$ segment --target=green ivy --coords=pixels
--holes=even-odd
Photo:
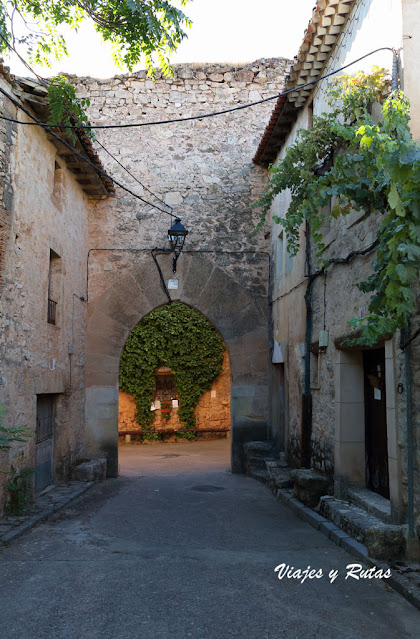
[[[287,148],[285,156],[277,165],[270,168],[270,178],[268,187],[256,206],[263,207],[258,229],[263,225],[275,197],[284,190],[290,189],[291,203],[283,219],[274,215],[275,222],[283,225],[287,232],[289,253],[295,255],[299,247],[299,231],[305,219],[309,222],[319,261],[327,266],[321,229],[325,222],[323,208],[334,198],[332,217],[344,216],[355,210],[364,211],[367,216],[374,214],[380,218],[377,234],[378,244],[373,271],[364,282],[358,284],[360,291],[372,293],[367,317],[349,320],[354,329],[361,327],[361,335],[355,342],[366,345],[373,345],[385,335],[405,326],[415,309],[414,286],[419,274],[420,256],[420,144],[413,140],[409,127],[409,103],[401,91],[391,93],[389,77],[384,69],[374,68],[371,74],[358,73],[354,77],[342,76],[330,84],[329,101],[332,111],[314,119],[313,128],[299,131],[296,142]]]
[[[222,338],[216,329],[203,315],[181,302],[174,302],[158,308],[145,317],[133,330],[128,338],[122,353],[120,365],[120,389],[134,396],[136,403],[136,418],[142,429],[152,437],[157,433],[152,426],[155,412],[150,410],[155,388],[155,370],[161,366],[169,366],[174,374],[179,400],[178,416],[187,428],[195,428],[195,409],[199,399],[204,392],[209,390],[222,368],[225,347]],[[188,432],[183,435],[188,437]]]
[[[31,500],[32,493],[31,482],[30,478],[34,472],[33,468],[27,467],[16,469],[12,464],[11,469],[7,475],[7,480],[4,487],[7,497],[7,501],[6,512],[11,515],[16,516],[22,515],[29,504]]]

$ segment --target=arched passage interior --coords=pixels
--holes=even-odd
[[[178,289],[172,293],[173,298],[182,301],[197,310],[213,324],[221,335],[229,353],[231,373],[231,463],[233,472],[241,472],[243,468],[242,442],[267,438],[269,408],[268,393],[268,304],[266,291],[249,289],[239,279],[204,254],[184,254],[178,262],[177,271]],[[126,265],[124,269],[100,272],[100,277],[89,293],[87,339],[86,386],[86,453],[92,456],[106,455],[108,462],[108,476],[118,475],[118,402],[120,357],[125,343],[130,333],[143,317],[168,301],[156,275],[156,270],[149,256],[143,256],[138,262]],[[172,261],[171,256],[161,256],[162,275],[166,281],[173,276],[171,271]]]
[[[184,303],[176,301],[153,310],[131,332],[123,349],[120,366],[118,431],[120,443],[142,440],[166,441],[188,439],[226,438],[230,431],[230,368],[228,352],[221,336],[212,324],[200,313]]]

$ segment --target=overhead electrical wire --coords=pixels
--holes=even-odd
[[[370,52],[335,70],[308,82],[270,97],[242,105],[219,111],[203,114],[183,117],[166,120],[120,124],[96,125],[60,125],[52,123],[25,122],[3,116],[0,116],[1,119],[24,125],[38,125],[46,128],[51,127],[62,129],[109,129],[132,128],[160,125],[190,121],[219,116],[248,108],[280,98],[292,93],[297,92],[309,86],[311,86],[340,72],[370,56],[381,51],[388,50],[395,54],[395,50],[390,47],[381,47]]]
[[[144,189],[153,197],[173,212],[173,207],[165,202],[145,185],[106,148],[96,137],[95,142],[125,171]],[[0,39],[3,40],[10,50],[13,51],[22,63],[38,80],[41,85],[48,90],[49,89],[49,85],[45,78],[36,73],[35,71],[20,54],[14,46],[0,33]],[[72,117],[77,117],[65,107],[66,112]],[[38,125],[36,122],[28,123],[29,124]],[[150,206],[154,206],[151,202]]]
[[[314,85],[319,82],[338,73],[368,57],[380,51],[389,50],[395,55],[395,50],[390,47],[381,47],[362,56],[343,66],[313,80],[265,99],[217,112],[169,120],[113,125],[59,125],[51,123],[44,123],[39,120],[10,94],[0,87],[0,92],[29,117],[34,121],[26,122],[0,115],[0,119],[6,120],[16,124],[38,126],[44,129],[67,148],[77,157],[94,168],[97,173],[103,176],[128,193],[145,204],[168,215],[172,218],[175,215],[155,205],[122,184],[85,156],[81,154],[52,130],[52,128],[63,130],[129,128],[173,123],[213,117],[248,108],[297,92],[306,87]],[[144,188],[166,206],[173,209],[161,200],[130,173],[104,146],[99,143],[106,152],[115,160]]]
[[[148,201],[125,186],[102,169],[98,167],[95,163],[85,156],[80,153],[48,127],[43,127],[50,135],[56,139],[68,149],[77,157],[91,166],[98,174],[102,175],[112,181],[112,182],[137,199],[150,206],[168,215],[172,218],[174,213],[170,213]],[[11,95],[0,87],[0,92],[8,98],[15,106],[23,111],[27,115],[34,120],[36,124],[42,125],[43,123],[38,120],[32,113],[22,105]]]
[[[140,181],[136,176],[115,157],[99,140],[95,139],[95,141],[109,156],[137,182],[143,188],[151,195],[164,205],[168,207],[172,212],[173,207],[165,202]]]

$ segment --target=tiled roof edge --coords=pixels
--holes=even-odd
[[[81,129],[76,132],[86,157],[101,171],[105,170],[104,169],[101,161],[93,146],[92,142],[86,133]],[[10,73],[10,68],[4,65],[3,61],[0,58],[0,74],[10,85],[14,91],[25,84],[26,79],[14,75]],[[98,171],[97,176],[103,185],[108,195],[112,195],[115,194],[115,188],[113,182]],[[37,84],[37,82],[33,80],[32,84]]]
[[[344,28],[349,15],[358,0],[318,0],[314,9],[298,53],[285,81],[284,90],[289,90],[315,79],[321,75],[329,56]],[[279,98],[253,159],[254,163],[266,167],[274,161],[284,141],[296,120],[299,110],[305,103],[312,90],[311,86]],[[287,113],[287,118],[283,116]]]

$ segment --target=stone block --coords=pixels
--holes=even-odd
[[[349,538],[349,535],[345,532],[337,528],[334,531],[333,528],[330,532],[329,537],[332,541],[338,545],[340,545],[342,540],[345,539]]]
[[[366,546],[355,540],[350,537],[345,538],[341,539],[340,546],[351,554],[359,560],[364,561],[368,556],[368,551]]]
[[[86,482],[101,481],[106,478],[107,464],[106,458],[98,458],[89,461],[85,461],[75,466],[72,471],[72,478],[73,480]]]
[[[317,506],[321,496],[328,494],[331,489],[331,481],[327,476],[323,475],[318,472],[311,469],[296,469],[291,472],[291,478],[294,482],[294,496],[307,506],[312,507]]]

